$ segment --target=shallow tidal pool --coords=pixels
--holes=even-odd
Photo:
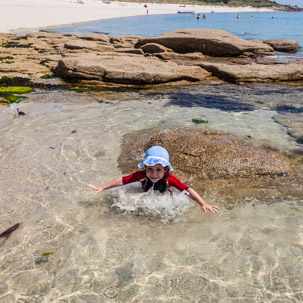
[[[266,100],[269,96],[262,95],[263,106],[256,106],[251,110],[228,110],[213,106],[209,107],[196,103],[193,107],[175,103],[183,96],[174,94],[130,95],[125,101],[109,99],[101,102],[96,95],[63,91],[37,92],[28,95],[27,101],[19,104],[25,116],[17,116],[16,106],[0,107],[0,168],[2,177],[0,181],[0,233],[17,223],[22,224],[7,237],[0,238],[0,302],[65,302],[204,302],[303,302],[303,296],[303,225],[303,199],[282,198],[275,203],[267,204],[251,197],[230,209],[226,208],[226,198],[214,188],[202,194],[207,202],[221,207],[219,215],[204,212],[185,195],[159,196],[152,193],[140,194],[137,186],[131,186],[107,191],[97,196],[85,186],[86,183],[101,184],[121,174],[117,161],[120,154],[123,135],[138,130],[152,127],[181,126],[213,129],[249,136],[272,144],[284,150],[300,149],[301,145],[288,134],[286,127],[276,122],[273,118],[277,113]],[[194,124],[193,119],[208,120],[206,124]],[[252,93],[251,104],[256,104],[257,95]],[[195,95],[194,87],[184,93]],[[218,93],[215,88],[208,95]]]

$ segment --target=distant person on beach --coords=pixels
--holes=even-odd
[[[236,18],[239,19],[240,19],[240,14],[238,14]]]
[[[203,15],[203,19],[206,19],[207,17],[205,13]]]
[[[100,193],[105,190],[112,188],[136,182],[141,182],[143,190],[146,192],[151,189],[160,191],[161,194],[167,191],[171,192],[170,187],[176,187],[180,192],[186,191],[191,199],[199,203],[204,211],[208,210],[214,213],[219,213],[219,207],[209,205],[202,199],[198,193],[175,177],[169,172],[173,170],[173,168],[169,162],[169,155],[166,149],[160,146],[154,146],[148,149],[143,160],[137,165],[143,170],[139,170],[127,176],[116,178],[101,186],[96,186],[88,183],[86,186],[96,191],[96,194]]]
[[[200,14],[198,14],[196,18],[196,19],[200,19]]]

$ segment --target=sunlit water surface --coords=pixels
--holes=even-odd
[[[120,152],[123,135],[133,131],[156,126],[165,127],[171,125],[222,130],[237,134],[248,135],[286,150],[302,148],[294,138],[288,135],[288,129],[272,118],[278,115],[300,114],[302,95],[300,88],[273,87],[261,86],[257,88],[249,87],[221,86],[221,100],[219,90],[214,86],[184,88],[178,96],[174,90],[159,93],[129,92],[122,102],[109,95],[101,98],[99,94],[64,91],[37,92],[30,94],[28,100],[19,105],[27,115],[16,116],[16,106],[0,107],[1,122],[0,159],[1,182],[0,232],[20,221],[21,226],[7,238],[0,238],[0,302],[165,302],[303,302],[303,267],[303,200],[286,199],[270,205],[252,198],[231,209],[225,208],[225,197],[216,193],[216,188],[202,195],[208,203],[221,207],[219,215],[205,213],[184,194],[158,195],[152,192],[144,193],[135,185],[110,190],[97,196],[89,189],[85,187],[86,183],[101,184],[121,174],[117,162]],[[191,119],[205,119],[209,123],[201,125],[194,124]],[[288,110],[283,113],[283,100],[287,100]],[[242,110],[238,108],[241,104],[251,107]],[[205,106],[204,96],[212,106]],[[266,93],[258,94],[262,90]]]

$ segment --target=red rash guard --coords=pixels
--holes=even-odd
[[[144,171],[138,171],[126,176],[122,177],[122,179],[123,185],[135,182],[139,182],[143,183],[144,180],[145,182],[146,176],[146,172]],[[176,188],[181,192],[188,189],[190,187],[186,185],[173,175],[169,173],[169,176],[167,181],[168,187],[171,187],[172,186]],[[163,179],[164,181],[166,180],[164,179]]]

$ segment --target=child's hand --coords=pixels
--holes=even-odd
[[[187,191],[189,192],[191,198],[200,204],[204,212],[206,212],[208,210],[212,212],[213,213],[218,213],[219,211],[219,207],[215,206],[208,205],[201,197],[196,191],[189,187]]]
[[[217,206],[213,206],[206,204],[205,205],[201,205],[204,212],[206,212],[208,210],[212,212],[213,213],[218,213],[219,211],[219,207]]]
[[[104,190],[102,186],[100,187],[95,186],[91,184],[88,184],[85,186],[91,188],[96,191],[96,195],[97,194],[103,191]]]

